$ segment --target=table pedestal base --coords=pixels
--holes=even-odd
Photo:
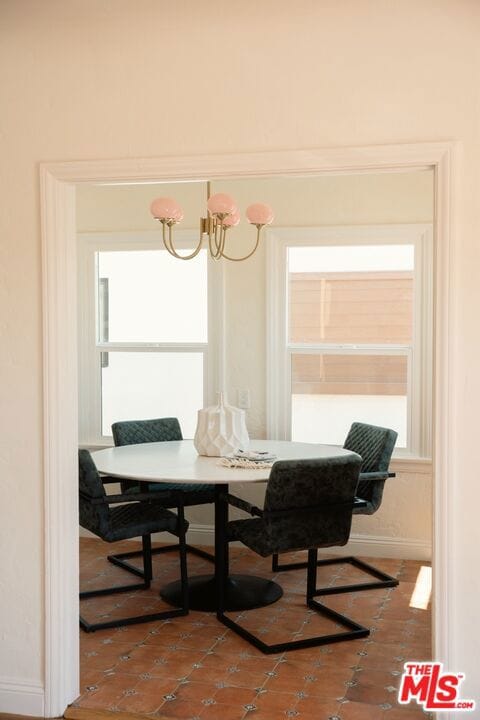
[[[283,594],[283,590],[276,582],[255,576],[234,574],[228,577],[226,589],[226,611],[239,611],[262,607],[276,602]],[[189,578],[189,603],[190,609],[211,612],[216,612],[216,583],[213,575],[202,575]],[[163,588],[160,592],[161,598],[172,605],[181,606],[181,590],[179,581],[174,581]]]

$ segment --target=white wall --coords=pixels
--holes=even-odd
[[[7,710],[26,713],[28,690],[33,697],[43,682],[42,371],[41,282],[38,162],[43,161],[151,156],[410,142],[451,139],[460,141],[463,151],[458,176],[461,193],[453,228],[459,235],[460,253],[450,275],[456,299],[451,336],[451,351],[457,380],[452,399],[458,428],[451,441],[455,501],[452,507],[455,604],[452,668],[468,675],[462,689],[467,697],[480,694],[476,657],[480,638],[478,622],[479,579],[474,570],[478,563],[477,419],[480,390],[480,342],[476,328],[480,295],[479,282],[479,133],[480,4],[474,0],[405,0],[401,3],[386,3],[382,0],[299,0],[294,6],[286,0],[245,0],[241,3],[147,0],[43,0],[5,0],[0,4],[1,172],[0,185],[2,201],[0,263],[1,401],[2,413],[0,471],[4,486],[0,528],[2,550],[0,636],[0,702],[15,698]],[[14,693],[24,683],[26,693]]]

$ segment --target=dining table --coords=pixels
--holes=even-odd
[[[92,452],[92,456],[99,472],[108,476],[134,480],[143,483],[170,483],[183,484],[206,483],[214,486],[215,498],[215,572],[189,577],[189,605],[191,609],[214,612],[217,608],[218,584],[222,576],[221,569],[228,566],[228,545],[227,528],[229,512],[228,492],[233,487],[238,487],[245,483],[266,483],[270,474],[271,466],[249,467],[226,467],[220,457],[201,456],[197,453],[192,440],[181,440],[127,445],[108,448]],[[284,594],[281,586],[271,579],[248,574],[227,573],[224,587],[225,609],[231,611],[238,611],[262,607],[277,601]],[[342,448],[330,445],[277,440],[251,440],[249,450],[259,452],[265,452],[279,460],[295,460],[317,458],[332,458],[356,454]],[[181,592],[180,581],[174,581],[162,588],[159,595],[171,605],[181,606]]]

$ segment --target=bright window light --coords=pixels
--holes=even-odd
[[[421,566],[417,578],[414,590],[411,597],[409,605],[414,608],[421,609],[427,609],[430,601],[432,589],[432,568],[428,566]]]

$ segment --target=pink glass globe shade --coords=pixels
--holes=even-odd
[[[177,222],[183,219],[183,211],[177,202],[171,198],[156,198],[151,204],[150,209],[154,218],[161,220],[174,220]]]
[[[237,208],[235,202],[232,197],[227,194],[221,193],[217,193],[210,197],[207,203],[208,210],[212,215],[223,214],[231,214],[237,211]]]
[[[234,211],[234,212],[226,217],[223,221],[223,226],[226,227],[232,227],[238,225],[240,221],[240,215],[238,211]]]
[[[251,224],[260,225],[267,225],[271,223],[274,218],[274,214],[272,209],[269,205],[261,203],[256,203],[249,206],[246,211],[246,216],[248,220]]]

